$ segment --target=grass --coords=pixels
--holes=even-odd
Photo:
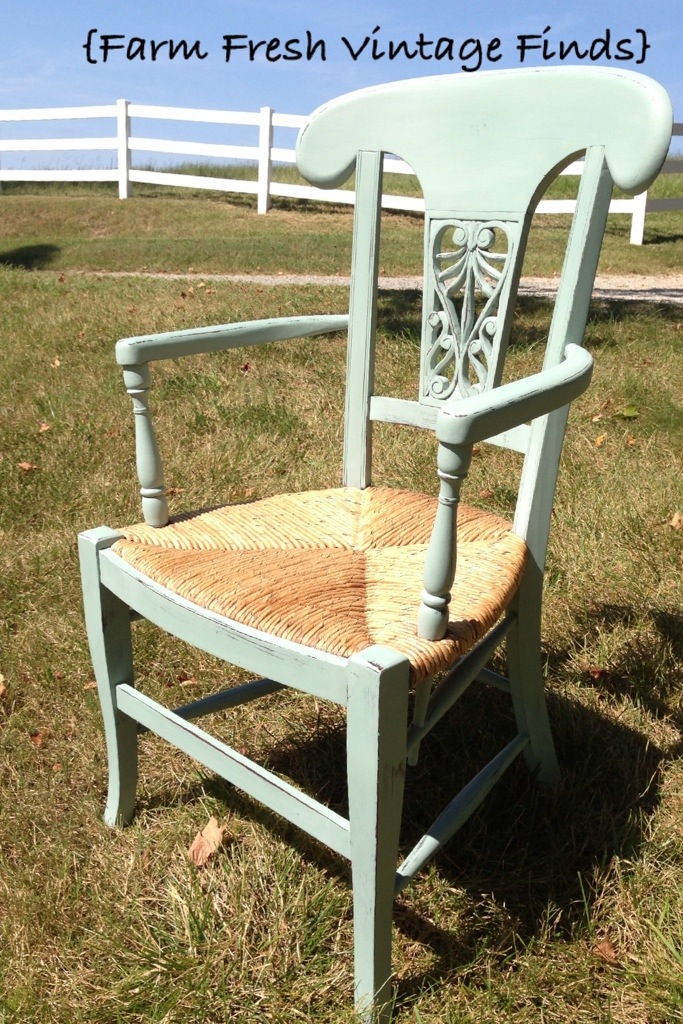
[[[136,333],[276,314],[343,311],[346,289],[203,282],[97,276],[101,257],[140,270],[153,252],[160,270],[254,265],[254,252],[271,269],[303,245],[327,267],[331,245],[348,246],[346,212],[282,209],[260,219],[244,204],[206,199],[141,197],[123,205],[105,196],[17,196],[3,196],[5,253],[34,243],[60,247],[46,274],[7,264],[0,269],[3,359],[0,431],[0,669],[6,689],[0,699],[0,1021],[4,1024],[120,1024],[350,1022],[351,958],[350,900],[346,865],[152,736],[142,742],[139,811],[130,829],[112,833],[100,822],[107,768],[81,610],[75,536],[83,528],[138,519],[130,407],[112,356],[115,338]],[[614,301],[592,305],[586,342],[596,358],[595,382],[573,409],[555,508],[544,633],[551,717],[564,775],[559,793],[535,791],[520,764],[416,883],[397,901],[395,938],[397,1024],[538,1024],[672,1024],[683,1021],[683,763],[680,758],[683,723],[683,530],[672,525],[683,510],[683,308]],[[339,482],[344,338],[330,337],[155,366],[154,405],[175,509]],[[262,701],[212,722],[218,733],[341,809],[344,799],[333,770],[343,762],[343,723],[334,707],[293,694]],[[424,760],[409,774],[404,842],[415,838],[465,771],[494,748],[509,726],[503,697],[472,692],[426,741]],[[141,625],[136,630],[139,685],[177,705],[241,675]],[[418,293],[382,293],[377,385],[400,396],[412,394],[419,333]],[[378,429],[376,481],[435,489],[433,441],[427,434]],[[466,497],[508,512],[518,464],[482,448],[474,460]],[[519,304],[509,362],[515,375],[536,366],[550,311],[546,301],[528,298]],[[212,813],[226,828],[226,844],[201,873],[189,864],[185,850]],[[411,218],[390,218],[397,239],[391,267],[406,267]],[[644,245],[650,261],[674,241]]]
[[[132,200],[119,201],[114,187],[105,183],[63,184],[10,183],[3,186],[0,203],[12,211],[3,224],[0,264],[63,270],[128,270],[133,267],[150,271],[217,273],[243,272],[246,266],[253,272],[343,274],[349,273],[352,208],[276,198],[267,216],[254,216],[256,197],[136,184]],[[647,214],[644,246],[629,246],[630,217],[623,215],[610,215],[599,273],[673,273],[679,271],[683,212]],[[419,231],[420,215],[395,213],[386,219],[382,268],[387,275],[422,274],[422,251]],[[564,215],[539,215],[525,271],[535,276],[557,272],[570,219]],[[650,193],[659,197],[683,196],[683,174],[660,176]],[[562,198],[575,196],[578,178],[565,176],[552,184],[549,195]],[[410,176],[387,175],[386,191],[415,192]],[[279,178],[299,180],[293,168],[279,168]],[[188,172],[217,170],[214,166],[185,165]],[[298,244],[290,245],[294,225]],[[250,168],[237,168],[246,175]]]

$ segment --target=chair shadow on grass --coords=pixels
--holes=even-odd
[[[627,650],[603,677],[586,671],[586,683],[594,695],[589,706],[551,687],[570,657],[567,649],[547,651],[550,715],[563,775],[559,788],[549,793],[535,786],[520,758],[471,818],[435,858],[433,871],[454,899],[443,915],[458,924],[446,927],[417,909],[420,877],[397,899],[394,918],[397,929],[408,942],[421,944],[430,958],[429,969],[409,971],[397,983],[397,1005],[406,1010],[430,985],[460,976],[476,959],[487,940],[502,962],[516,944],[526,945],[547,934],[550,913],[553,937],[570,939],[589,917],[595,895],[582,880],[594,878],[613,857],[635,859],[645,839],[645,821],[659,805],[660,779],[667,762],[683,753],[683,744],[667,749],[599,709],[601,695],[633,696],[652,717],[666,716],[683,730],[683,714],[676,718],[673,698],[680,679],[662,680],[658,651],[665,644],[676,660],[683,659],[683,616],[674,610],[654,608],[648,614],[658,633],[659,643]],[[408,851],[460,786],[502,746],[514,731],[509,699],[497,691],[473,686],[423,743],[421,762],[407,773],[402,849]],[[342,712],[323,721],[302,694],[302,717],[294,739],[270,751],[269,767],[342,814],[347,812],[345,790],[345,735]],[[348,882],[348,863],[222,780],[214,777],[189,787],[180,800],[192,802],[207,794],[238,814],[244,814],[293,847],[307,860]],[[633,608],[598,604],[574,627],[577,646],[590,630],[626,624],[637,615]],[[179,802],[162,792],[146,804],[147,808]]]
[[[44,269],[51,263],[60,251],[60,247],[52,244],[36,244],[19,247],[5,252],[0,252],[0,266],[6,266],[19,269],[32,270]]]

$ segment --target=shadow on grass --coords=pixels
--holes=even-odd
[[[422,307],[422,292],[418,289],[384,290],[380,289],[378,299],[378,326],[379,330],[395,337],[399,337],[419,348],[421,333]]]
[[[564,778],[559,788],[551,793],[535,788],[522,761],[517,762],[480,808],[433,861],[436,874],[452,897],[443,914],[451,921],[457,912],[458,926],[442,927],[434,900],[426,915],[418,907],[420,876],[396,901],[394,921],[404,938],[428,948],[431,961],[428,971],[409,971],[398,981],[397,1002],[405,1012],[427,987],[460,977],[467,970],[470,985],[477,982],[471,968],[485,947],[502,964],[514,946],[527,945],[546,933],[550,907],[554,918],[553,937],[570,939],[591,917],[591,880],[614,858],[635,858],[644,839],[643,822],[658,804],[659,777],[670,752],[659,749],[638,732],[563,697],[551,695],[549,703]],[[513,735],[509,706],[501,694],[478,691],[467,695],[424,742],[421,763],[407,774],[402,849],[407,853],[454,794]],[[344,788],[345,732],[342,726],[324,731],[272,753],[269,768],[294,780],[342,814],[346,813]],[[247,814],[310,860],[350,885],[348,864],[248,797],[215,780],[203,788],[241,814]]]
[[[669,609],[653,608],[649,614],[658,631],[660,643],[626,651],[605,677],[586,677],[598,699],[589,706],[563,693],[548,691],[549,710],[564,779],[553,793],[536,788],[520,758],[461,830],[434,859],[435,874],[453,896],[443,914],[451,923],[457,915],[457,926],[442,927],[435,905],[426,915],[417,908],[420,878],[396,901],[395,922],[404,937],[430,950],[430,969],[409,971],[398,981],[397,1002],[405,1011],[426,988],[447,978],[454,981],[467,970],[469,984],[477,984],[471,968],[484,949],[502,964],[514,946],[531,944],[551,931],[554,939],[570,941],[590,920],[600,887],[590,888],[613,858],[636,859],[645,838],[646,821],[658,805],[661,775],[668,761],[681,754],[680,745],[668,750],[599,708],[599,692],[634,698],[654,716],[672,718],[677,681],[661,676],[660,646],[665,644],[676,658],[683,656],[683,615]],[[497,691],[473,687],[423,742],[421,761],[407,773],[402,849],[409,850],[453,796],[515,733],[509,699]],[[347,814],[345,787],[345,731],[341,714],[322,723],[302,695],[302,715],[295,738],[270,752],[269,769],[290,779],[341,814]],[[348,883],[349,865],[258,803],[216,778],[185,792],[183,803],[208,792],[238,813],[248,815],[310,860]],[[603,605],[592,608],[576,626],[577,639],[593,628],[624,625],[637,616],[633,608]],[[548,652],[549,679],[559,673],[569,656],[565,649]],[[155,806],[169,801],[158,793]]]
[[[646,246],[661,244],[673,243],[683,241],[683,234],[679,233],[657,234],[652,234],[648,233],[644,239],[643,244]]]
[[[642,322],[679,324],[681,317],[681,306],[663,298],[651,301],[635,298],[591,300],[585,334],[585,345],[593,351],[615,344],[612,337],[603,333],[603,329],[622,322]],[[510,349],[524,350],[546,343],[555,302],[549,298],[533,296],[520,296],[517,301],[516,313],[511,333]]]
[[[679,304],[668,302],[663,298],[652,301],[648,301],[640,299],[603,299],[591,302],[588,320],[588,330],[593,325],[597,325],[646,318],[655,318],[659,321],[669,321],[673,323],[679,323],[681,318],[681,308]]]
[[[29,270],[44,269],[56,256],[60,251],[60,247],[52,244],[37,244],[20,247],[6,252],[0,252],[0,265]]]
[[[656,301],[631,299],[601,300],[591,302],[586,332],[586,342],[593,350],[606,343],[599,333],[602,325],[655,317],[660,322],[679,323],[681,318],[681,306],[664,300]],[[416,289],[406,289],[398,291],[381,290],[379,295],[378,324],[379,329],[391,335],[403,338],[419,347],[421,332],[421,312],[422,292]],[[524,295],[518,297],[510,341],[510,349],[525,350],[546,343],[555,301],[548,298]]]
[[[683,714],[674,708],[683,683],[683,675],[679,672],[663,673],[658,653],[669,650],[671,660],[679,664],[683,662],[683,615],[676,610],[657,608],[637,611],[629,605],[601,604],[587,609],[584,616],[575,626],[575,635],[583,641],[587,637],[633,627],[638,623],[649,623],[658,634],[653,644],[651,636],[634,635],[616,662],[610,662],[609,666],[592,666],[587,672],[587,681],[601,692],[634,700],[655,718],[668,718],[674,726],[683,732]],[[548,655],[548,673],[550,678],[559,672],[568,658],[566,651],[553,651]]]

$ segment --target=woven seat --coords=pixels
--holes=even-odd
[[[473,646],[497,622],[517,588],[524,568],[526,545],[500,517],[465,506],[459,507],[459,569],[452,593],[448,628],[444,639],[431,641],[418,637],[416,625],[423,584],[423,567],[436,509],[436,499],[412,492],[379,488],[346,488],[277,496],[246,505],[229,506],[179,517],[160,529],[142,524],[120,530],[125,538],[114,543],[112,550],[136,569],[190,602],[260,631],[347,658],[374,644],[389,646],[406,655],[416,682],[443,670]]]
[[[107,740],[109,783],[105,819],[111,826],[128,824],[135,811],[138,755],[150,730],[350,861],[353,890],[355,1001],[366,1024],[387,1024],[391,1013],[392,902],[476,809],[521,755],[539,785],[552,786],[560,776],[545,702],[541,630],[544,569],[556,482],[569,406],[589,384],[593,361],[581,344],[614,181],[624,191],[642,192],[656,176],[668,150],[672,118],[667,96],[652,80],[618,68],[546,67],[419,78],[351,93],[315,111],[298,138],[297,159],[302,175],[318,187],[337,188],[355,172],[355,205],[348,315],[286,316],[122,339],[115,350],[135,412],[136,460],[144,522],[118,531],[103,526],[79,536],[86,622]],[[169,516],[162,463],[148,400],[154,362],[325,334],[346,336],[343,486]],[[347,818],[194,723],[204,715],[239,714],[242,705],[287,687],[345,708]],[[424,197],[424,269],[419,368],[412,399],[379,393],[374,381],[384,154],[406,161],[415,173]],[[399,864],[405,774],[428,746],[421,740],[449,714],[471,684],[508,694],[512,711],[501,721],[501,748],[468,781]],[[525,252],[536,206],[552,179],[584,153],[582,178],[540,371],[520,379],[505,365]],[[172,710],[135,686],[133,626],[140,619],[246,672],[249,679]],[[419,484],[425,495],[373,485],[373,447],[394,424],[433,432],[434,460]],[[520,474],[513,523],[459,502],[474,499],[466,481],[476,445],[481,466],[491,443],[507,460],[505,486]],[[398,323],[407,304],[387,297],[396,338],[382,353],[398,359],[413,346]],[[245,451],[242,439],[231,445],[231,422],[220,418],[233,452]],[[490,666],[504,646],[506,676]],[[259,302],[281,301],[282,291],[265,289]],[[337,459],[321,445],[316,466]],[[267,453],[267,438],[260,438],[253,457]],[[310,341],[310,367],[316,367],[316,341]],[[236,929],[234,942],[249,941],[247,931]],[[319,390],[332,386],[321,372]]]

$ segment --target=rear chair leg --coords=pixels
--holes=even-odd
[[[560,774],[548,718],[541,658],[541,637],[540,632],[541,588],[523,583],[518,597],[517,622],[508,636],[507,645],[508,670],[514,709],[519,731],[529,736],[529,743],[524,752],[528,766],[542,785],[551,786],[559,782]]]
[[[354,917],[355,992],[357,1010],[363,1021],[384,1024],[390,1020],[392,918],[406,761],[406,737],[409,681],[409,663],[395,653],[380,647],[372,647],[349,660],[349,685],[347,731],[347,760]]]
[[[432,678],[418,682],[415,689],[414,706],[412,724],[417,727],[421,727],[425,725],[429,702],[432,690]],[[416,766],[419,759],[420,743],[416,743],[413,747],[408,757],[407,763],[412,767]]]
[[[133,669],[130,618],[130,609],[101,585],[99,570],[99,552],[113,543],[120,535],[105,529],[98,529],[79,535],[79,541],[86,627],[102,712],[108,758],[109,775],[108,794],[104,817],[105,822],[111,826],[123,826],[130,821],[134,813],[137,778],[137,723],[118,710],[116,690],[119,684],[133,684]]]

